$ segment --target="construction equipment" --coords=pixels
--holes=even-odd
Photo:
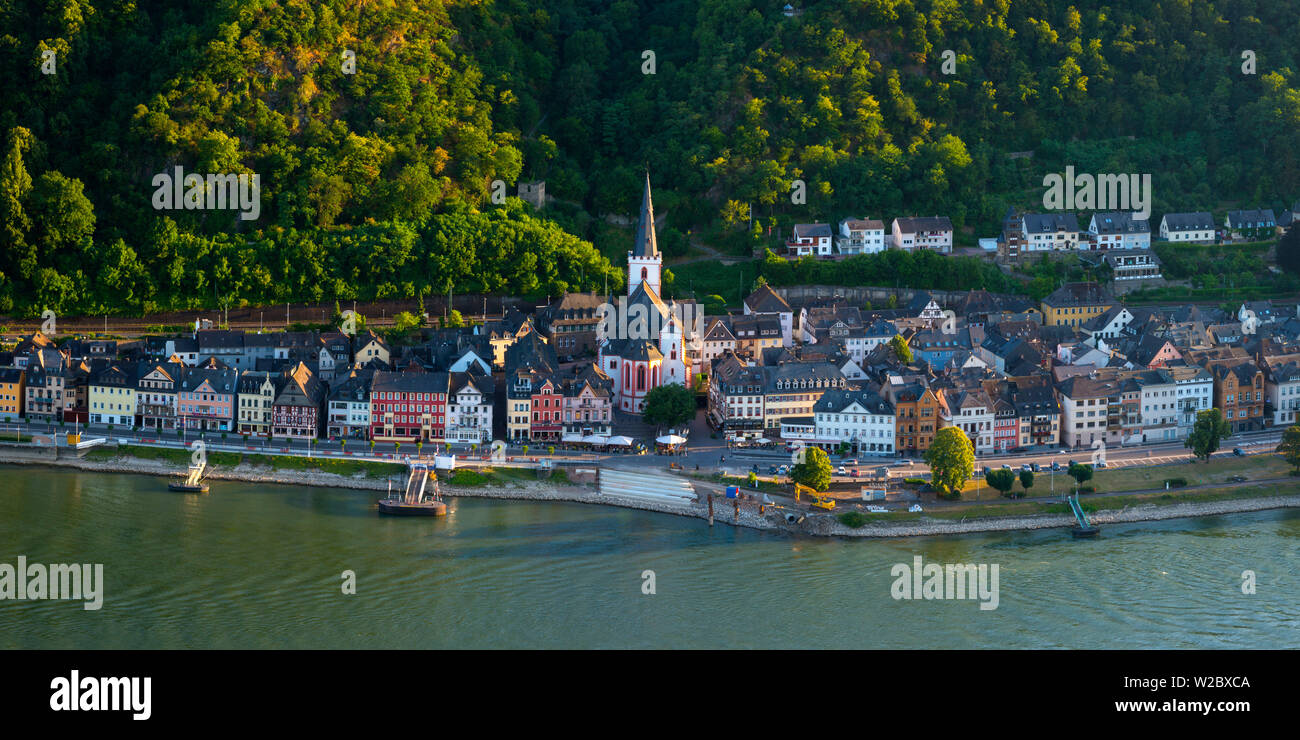
[[[796,482],[794,485],[796,502],[801,502],[801,494],[806,494],[809,499],[809,505],[827,510],[833,510],[836,505],[836,501],[823,496],[817,493],[813,488]]]

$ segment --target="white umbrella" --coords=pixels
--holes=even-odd
[[[755,441],[756,444],[767,444],[772,443],[770,439],[763,437],[758,438]]]
[[[631,438],[624,436],[615,436],[608,439],[608,444],[620,446],[630,446],[634,443]]]
[[[582,435],[578,434],[564,434],[561,440],[564,443],[579,443],[583,441]]]
[[[657,443],[671,445],[678,445],[683,443],[687,440],[685,438],[677,435],[664,435],[656,439]]]
[[[603,445],[608,444],[609,438],[601,435],[590,435],[582,439],[583,443]]]

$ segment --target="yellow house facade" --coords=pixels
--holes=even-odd
[[[1047,326],[1063,326],[1080,327],[1093,318],[1106,312],[1116,304],[1115,299],[1098,284],[1089,282],[1066,284],[1042,300],[1043,323]]]
[[[9,421],[17,421],[23,414],[26,389],[25,384],[25,373],[22,369],[14,368],[0,368],[0,420]]]

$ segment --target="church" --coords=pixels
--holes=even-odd
[[[699,340],[698,324],[700,317],[694,303],[665,302],[661,297],[662,255],[658,249],[649,177],[647,173],[641,208],[632,250],[628,253],[627,296],[619,300],[619,312],[624,314],[621,326],[647,326],[649,331],[610,332],[601,337],[597,355],[599,367],[613,380],[613,402],[618,410],[635,414],[643,412],[645,394],[651,389],[666,384],[689,385],[691,364],[686,354],[686,336]],[[644,322],[627,321],[627,315],[644,317]]]

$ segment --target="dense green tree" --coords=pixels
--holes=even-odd
[[[970,440],[959,427],[945,427],[937,432],[924,457],[931,470],[932,477],[931,484],[936,490],[951,496],[958,496],[964,485],[974,475],[974,450]]]
[[[890,348],[901,363],[911,363],[913,360],[913,355],[909,345],[906,339],[900,335],[895,335],[889,342]]]
[[[1291,425],[1284,430],[1281,440],[1274,452],[1281,453],[1284,458],[1294,469],[1293,474],[1300,475],[1300,425]]]
[[[677,427],[690,421],[695,415],[695,395],[686,385],[666,384],[654,388],[646,393],[642,417],[646,422],[662,427]]]
[[[1067,474],[1076,480],[1076,485],[1081,485],[1092,478],[1094,473],[1093,465],[1087,464],[1073,463],[1067,469]]]
[[[1192,429],[1185,441],[1185,447],[1193,451],[1194,456],[1208,462],[1211,455],[1218,450],[1221,440],[1231,434],[1231,427],[1224,418],[1221,410],[1217,408],[1211,408],[1198,413]]]
[[[808,447],[804,452],[803,459],[792,467],[790,471],[791,480],[820,492],[826,491],[829,487],[832,475],[832,467],[828,455],[824,450],[814,447]]]
[[[1016,480],[1015,475],[1011,470],[998,468],[991,470],[984,476],[986,483],[991,487],[1001,492],[1004,496],[1008,495],[1014,486]]]

